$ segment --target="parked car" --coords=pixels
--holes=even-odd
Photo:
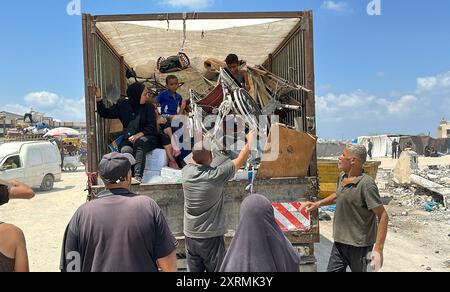
[[[49,191],[53,189],[55,181],[61,181],[61,156],[57,146],[55,144],[45,141],[39,142],[17,142],[7,143],[0,145],[0,175],[3,180],[16,180],[24,183],[34,188],[39,188],[44,191]]]

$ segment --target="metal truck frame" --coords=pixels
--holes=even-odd
[[[297,92],[292,95],[302,106],[302,111],[289,113],[285,123],[300,130],[316,137],[315,89],[313,34],[313,16],[311,11],[295,12],[193,13],[117,15],[107,15],[93,16],[85,13],[82,18],[87,132],[87,173],[89,177],[89,198],[94,199],[96,193],[102,188],[97,183],[98,161],[107,150],[106,137],[106,122],[96,114],[96,104],[92,85],[101,82],[103,78],[113,78],[121,96],[125,96],[127,83],[126,70],[131,68],[97,26],[97,23],[106,22],[165,20],[202,19],[277,19],[298,18],[299,22],[273,52],[267,56],[267,60],[262,64],[269,71],[286,79],[290,79],[300,85],[310,89],[311,93]],[[317,157],[314,153],[306,178],[259,180],[255,181],[254,192],[263,194],[274,202],[291,202],[315,199],[318,195],[319,184],[318,183]],[[179,240],[179,254],[182,259],[184,252],[183,221],[183,208],[184,200],[182,186],[177,185],[149,185],[135,186],[131,189],[138,194],[152,197],[162,209],[172,230]],[[315,271],[314,243],[319,242],[319,224],[317,211],[312,217],[312,229],[307,232],[290,232],[286,234],[293,244],[297,246],[302,256],[301,271]],[[239,222],[240,204],[247,194],[245,190],[247,182],[229,182],[225,188],[225,205],[227,222],[230,232],[226,237],[228,245]],[[107,76],[105,70],[111,70],[115,71]]]

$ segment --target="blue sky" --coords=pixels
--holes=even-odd
[[[282,1],[168,0],[81,0],[82,13],[101,14],[170,12],[189,11],[240,11],[313,10],[315,19],[315,49],[318,126],[318,136],[325,138],[347,139],[363,135],[379,133],[396,133],[409,134],[430,133],[435,136],[438,123],[444,117],[450,119],[450,20],[450,0],[421,1],[395,0],[381,0],[381,16],[368,16],[366,8],[371,0],[290,0]],[[0,50],[2,69],[0,73],[0,110],[21,111],[30,106],[58,119],[79,121],[84,119],[84,108],[83,104],[84,88],[81,30],[81,16],[68,16],[65,9],[71,0],[58,0],[20,1],[2,1],[1,8],[4,13],[0,19],[0,31],[3,39]]]

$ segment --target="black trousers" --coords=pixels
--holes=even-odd
[[[349,266],[352,272],[368,272],[371,263],[370,258],[370,254],[373,250],[373,246],[367,247],[356,247],[339,243],[336,242],[333,247],[327,270],[327,272],[345,272]]]
[[[226,254],[224,236],[220,237],[204,239],[195,239],[186,237],[186,246],[187,264],[188,272],[197,273],[209,272],[210,273],[215,272],[219,272],[220,269]]]
[[[157,136],[143,136],[133,144],[127,140],[124,140],[121,145],[120,148],[121,153],[128,153],[134,156],[135,160],[136,160],[136,164],[134,168],[134,176],[137,177],[142,178],[144,173],[145,169],[146,154],[158,148],[160,144],[160,141]]]
[[[146,154],[158,148],[171,144],[170,138],[165,134],[161,134],[156,136],[143,136],[133,144],[127,140],[124,140],[120,146],[121,153],[128,153],[134,156],[136,160],[136,164],[134,168],[134,176],[137,177],[142,178],[145,170]]]
[[[28,118],[31,124],[32,122],[33,124],[32,114],[25,114],[24,117],[24,121],[25,123],[27,118]]]
[[[392,152],[392,157],[393,159],[397,159],[399,156],[397,153],[397,149],[393,149]]]

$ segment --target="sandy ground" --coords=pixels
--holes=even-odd
[[[0,207],[0,220],[9,223],[14,224],[22,229],[26,237],[30,263],[30,269],[34,272],[44,272],[59,271],[59,262],[63,237],[67,225],[73,215],[79,206],[85,202],[87,193],[84,191],[87,180],[83,170],[80,170],[76,173],[63,173],[63,181],[55,184],[55,189],[50,192],[37,192],[36,196],[33,200],[27,201],[12,201],[7,205]]]
[[[450,224],[447,222],[430,222],[429,225],[415,224],[405,224],[400,227],[390,227],[384,253],[384,272],[425,272],[428,268],[435,272],[450,272]],[[320,226],[321,238],[321,243],[315,246],[318,263],[318,271],[322,272],[326,271],[327,265],[333,242],[332,235],[333,224],[331,222],[321,222]],[[387,209],[390,214],[393,209],[389,205]],[[426,217],[427,213],[420,216]]]
[[[23,229],[27,240],[31,270],[35,272],[52,271],[58,271],[62,239],[67,224],[78,207],[86,201],[85,185],[86,181],[85,173],[81,169],[78,173],[63,174],[63,181],[56,184],[54,191],[45,193],[37,193],[36,198],[30,201],[14,201],[0,208],[0,220],[6,222],[14,224]],[[425,271],[428,266],[433,271],[450,271],[450,220],[439,222],[429,221],[426,226],[420,222],[428,220],[426,212],[417,211],[416,214],[409,215],[415,220],[406,220],[402,218],[393,218],[394,225],[390,227],[385,252],[385,264],[384,271]],[[332,222],[321,222],[321,243],[316,245],[316,255],[318,259],[318,270],[325,272],[332,244]],[[389,214],[401,214],[401,206],[387,206]]]
[[[394,196],[386,190],[381,190],[381,195],[385,198],[387,203],[386,208],[390,217],[390,223],[388,236],[385,248],[385,263],[383,271],[388,272],[402,272],[441,271],[450,272],[450,212],[445,216],[441,216],[421,210],[413,210],[409,207],[398,206],[395,202],[388,199]],[[318,259],[318,271],[326,271],[328,261],[332,246],[333,238],[332,236],[333,230],[332,222],[321,222],[320,226],[321,238],[321,243],[316,245],[316,255]],[[424,168],[431,165],[447,166],[450,165],[450,155],[436,158],[419,157],[419,168]],[[398,161],[388,158],[377,159],[382,162],[380,168],[388,171],[394,169]],[[404,212],[408,212],[408,216],[400,216]],[[333,216],[332,212],[327,214]]]

